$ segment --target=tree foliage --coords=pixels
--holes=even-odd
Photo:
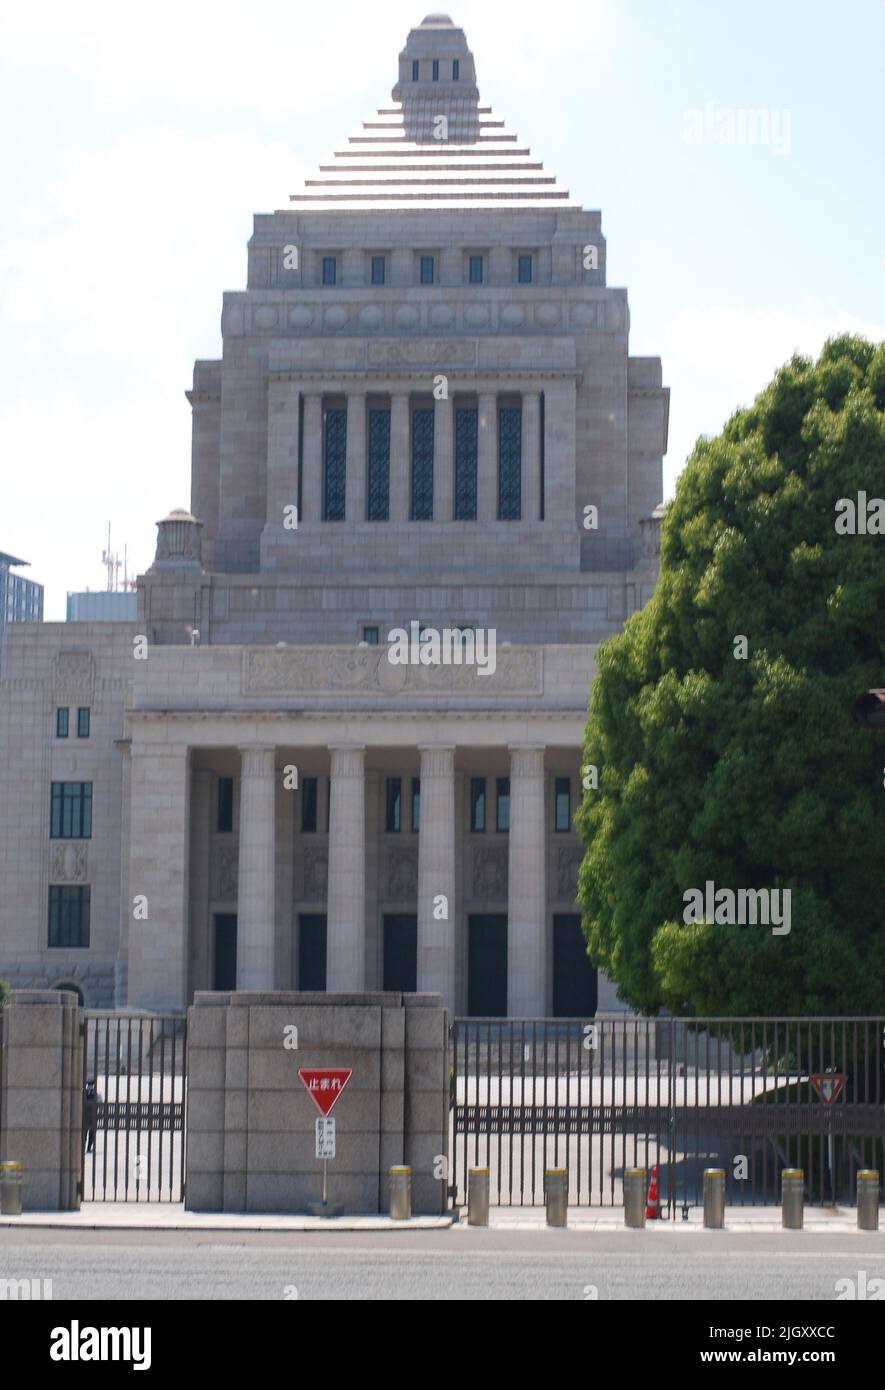
[[[663,523],[661,576],[652,602],[600,648],[585,744],[585,762],[598,768],[599,790],[586,792],[577,822],[587,848],[578,893],[591,959],[614,979],[625,1002],[648,1013],[666,1007],[685,1014],[865,1013],[885,1009],[885,733],[866,730],[854,722],[854,699],[869,688],[885,686],[885,534],[836,534],[836,504],[841,498],[885,497],[885,347],[843,336],[828,342],[816,363],[796,355],[748,409],[738,410],[715,440],[699,439]],[[779,937],[763,926],[683,925],[683,893],[710,880],[719,888],[791,890],[791,932]],[[748,660],[735,659],[735,637],[748,637]]]

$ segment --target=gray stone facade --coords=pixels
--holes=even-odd
[[[337,992],[394,988],[439,992],[453,1014],[488,1006],[483,946],[506,920],[506,950],[494,957],[511,1015],[551,1014],[568,966],[559,941],[573,916],[580,843],[564,817],[581,799],[581,746],[596,646],[648,600],[655,586],[668,400],[658,359],[630,358],[627,292],[607,286],[600,213],[583,210],[480,99],[464,33],[437,15],[412,32],[400,57],[394,97],[277,213],[255,217],[246,289],[224,295],[221,360],[194,365],[191,506],[161,521],[155,563],[140,580],[138,621],[21,628],[10,633],[0,696],[0,875],[0,975],[20,986],[77,984],[88,1003],[181,1010],[198,990],[229,989],[232,951],[240,990],[301,989],[319,967],[306,946],[309,932],[325,933],[324,986]],[[469,665],[395,664],[389,635],[410,623],[496,634],[495,673]],[[52,888],[90,888],[88,945],[48,945]],[[52,786],[91,786],[91,838],[53,839]],[[57,737],[57,708],[92,710],[88,738]],[[612,988],[600,980],[599,1008],[616,1007]],[[479,827],[477,780],[486,779]]]

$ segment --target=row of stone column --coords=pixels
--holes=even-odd
[[[269,383],[269,430],[267,490],[267,523],[278,527],[286,507],[295,501],[299,407],[298,383],[283,378]],[[408,522],[411,514],[411,394],[405,390],[389,393],[391,415],[390,460],[390,522]],[[366,497],[367,405],[368,391],[349,389],[347,395],[347,455],[345,521],[354,523],[366,521]],[[304,393],[301,521],[322,521],[324,473],[323,442],[323,393]],[[477,396],[478,422],[478,483],[477,520],[495,523],[498,509],[498,393],[481,391]],[[455,397],[434,401],[434,521],[451,521],[454,515],[455,439],[454,420]],[[541,514],[541,391],[522,392],[522,521],[538,521]]]
[[[544,748],[533,745],[511,747],[508,897],[508,1013],[515,1018],[545,1016],[546,913]],[[435,745],[420,748],[421,803],[418,886],[418,990],[441,993],[451,1008],[455,1003],[457,894],[456,855],[455,747]],[[366,861],[365,746],[332,746],[327,915],[327,990],[352,992],[366,989]],[[273,990],[274,986],[274,880],[276,749],[265,747],[242,749],[237,948],[237,981],[239,990]]]

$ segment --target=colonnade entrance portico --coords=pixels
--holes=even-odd
[[[418,992],[440,993],[452,1013],[467,1013],[471,997],[505,999],[510,1017],[544,1017],[552,1011],[555,913],[575,913],[574,887],[581,848],[573,831],[558,835],[553,800],[566,778],[575,808],[579,799],[578,751],[523,742],[476,748],[443,741],[405,747],[344,741],[299,749],[269,742],[181,750],[189,770],[175,779],[185,829],[180,886],[172,863],[166,875],[150,849],[152,837],[169,833],[169,819],[132,817],[130,895],[143,891],[151,904],[147,922],[129,925],[129,1002],[140,1007],[181,1007],[199,990],[230,987],[234,930],[237,989],[254,991],[311,988],[347,993],[392,987],[390,982],[412,980]],[[501,978],[491,993],[470,980],[484,960]],[[572,879],[550,883],[565,855],[574,865]],[[139,787],[140,755],[133,755],[132,780]]]

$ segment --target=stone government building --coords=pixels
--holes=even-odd
[[[255,217],[246,290],[224,294],[222,357],[194,367],[191,508],[161,521],[155,563],[140,580],[138,621],[11,627],[0,694],[0,975],[16,987],[76,985],[88,1005],[179,1010],[203,989],[440,990],[455,1014],[577,1015],[621,1006],[585,960],[575,901],[580,845],[571,823],[581,792],[581,746],[596,645],[650,598],[655,581],[669,401],[658,359],[629,357],[627,292],[608,286],[600,213],[585,211],[480,98],[465,34],[445,15],[431,15],[408,36],[392,96],[280,212]],[[387,634],[410,623],[496,632],[496,672],[483,677],[470,665],[392,665]],[[584,528],[589,506],[598,509],[598,527]]]

